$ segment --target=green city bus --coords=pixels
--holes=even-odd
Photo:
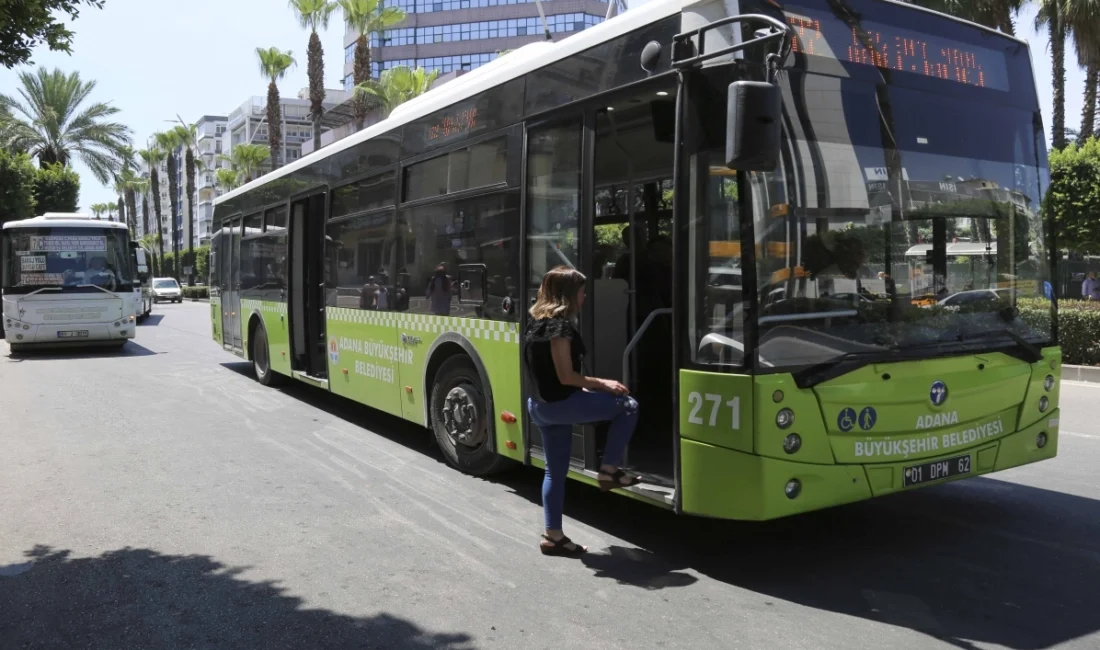
[[[217,199],[210,276],[213,339],[251,362],[261,384],[297,380],[427,427],[451,465],[470,474],[487,475],[514,463],[543,466],[541,434],[526,419],[528,384],[520,349],[527,313],[545,271],[565,263],[587,274],[589,298],[578,321],[588,343],[587,373],[626,382],[641,404],[641,424],[628,450],[628,464],[645,478],[627,496],[686,514],[745,520],[770,519],[989,473],[1056,456],[1060,359],[1051,286],[1056,235],[1039,208],[1049,174],[1028,45],[1009,36],[910,5],[879,0],[654,1],[559,41],[527,45],[399,106],[385,119]],[[966,288],[1003,290],[949,307],[917,301],[907,274],[916,267],[933,288],[949,289],[947,245],[963,237],[985,253],[967,266]],[[600,424],[575,427],[570,476],[592,484],[606,432]]]

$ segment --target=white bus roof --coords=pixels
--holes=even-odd
[[[81,213],[46,213],[40,216],[27,219],[3,223],[3,229],[27,228],[62,227],[71,228],[99,228],[127,230],[127,226],[119,222],[99,220],[89,215]]]
[[[653,0],[559,41],[531,43],[485,64],[454,80],[396,107],[386,119],[256,179],[215,199],[214,204],[218,205],[324,159],[464,100],[650,24],[679,13],[692,6],[709,4],[714,0]],[[932,13],[946,20],[964,23],[1026,45],[1025,42],[974,23],[895,0],[883,0],[916,11]]]

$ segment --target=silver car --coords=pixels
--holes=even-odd
[[[182,290],[178,282],[172,278],[155,278],[153,281],[153,293],[154,302],[158,303],[162,301],[175,302],[182,303],[183,299]]]

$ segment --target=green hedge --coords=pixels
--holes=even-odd
[[[1090,302],[1078,300],[1059,300],[1058,333],[1064,364],[1100,366],[1100,302]],[[1019,299],[1017,304],[1021,317],[1028,325],[1041,331],[1047,331],[1049,327],[1049,304],[1041,299]]]
[[[190,298],[205,299],[209,298],[209,291],[207,286],[183,286],[182,288],[184,298]]]

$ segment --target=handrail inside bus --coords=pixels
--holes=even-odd
[[[623,372],[622,376],[624,384],[629,380],[630,356],[633,350],[638,344],[646,331],[657,316],[666,315],[671,315],[673,312],[672,308],[659,308],[650,312],[631,340],[624,349],[623,356]]]

